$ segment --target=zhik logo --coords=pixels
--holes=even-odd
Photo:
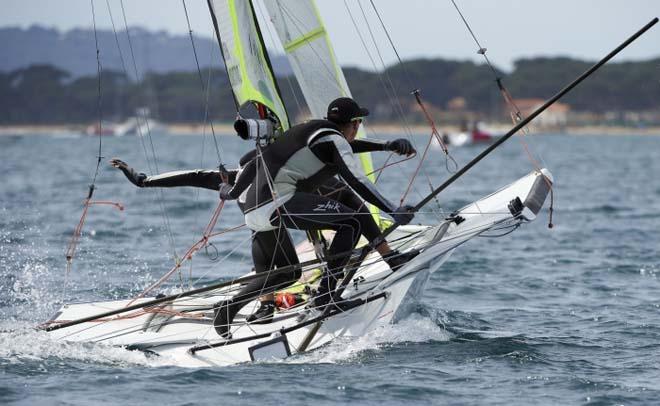
[[[332,211],[339,212],[340,204],[339,202],[329,201],[323,204],[319,204],[312,210],[316,212],[321,211],[325,212],[328,211]]]

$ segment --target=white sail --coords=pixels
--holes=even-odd
[[[313,1],[307,0],[266,0],[264,3],[273,24],[283,46],[313,117],[318,118],[325,116],[328,103],[336,98],[344,96],[351,96],[343,74],[337,62],[330,42],[323,24]]]
[[[315,118],[321,118],[326,116],[328,104],[333,100],[340,97],[351,97],[351,93],[341,68],[337,62],[334,51],[317,7],[313,0],[264,0],[267,11],[284,49],[300,87],[311,114]],[[370,154],[360,154],[360,159],[365,172],[374,182],[373,166]],[[359,129],[357,137],[362,139],[365,134],[364,126]],[[371,211],[377,215],[378,209],[371,205]],[[374,216],[379,220],[379,216]]]

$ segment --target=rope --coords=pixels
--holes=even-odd
[[[183,256],[181,260],[177,260],[175,266],[171,269],[157,281],[145,289],[138,295],[131,300],[126,306],[129,306],[163,283],[175,272],[181,267],[184,261],[188,260],[192,260],[192,257],[195,253],[208,244],[209,239],[212,232],[224,206],[225,200],[221,200],[215,210],[211,218],[204,231],[202,238],[190,247]]]
[[[350,8],[346,0],[343,2],[353,24],[354,28],[360,39],[363,47],[366,53],[371,61],[374,71],[378,73],[378,77],[381,84],[386,93],[391,105],[403,124],[403,128],[407,138],[409,139],[416,149],[418,148],[412,133],[402,105],[399,99],[396,95],[398,91],[389,73],[384,60],[365,10],[359,0],[357,3],[360,9],[364,24],[367,28],[372,43],[381,64],[380,70],[376,64],[367,45]],[[422,172],[433,190],[431,179],[426,170],[422,167]],[[415,189],[420,197],[422,197],[421,193]],[[384,75],[386,80],[382,79]]]
[[[147,163],[149,170],[152,174],[160,172],[158,166],[154,144],[148,119],[145,111],[140,110],[147,131],[147,135],[150,145],[153,163],[153,167],[147,150],[140,123],[138,113],[136,112],[137,129],[139,137]],[[164,193],[159,187],[156,192],[159,196],[157,200],[161,211],[161,215],[168,239],[170,247],[176,263],[179,261],[171,225],[164,204]],[[134,50],[130,33],[128,26],[126,14],[123,0],[120,0],[120,3],[126,36],[128,41],[135,78],[136,82],[140,80],[140,76],[137,66]]]
[[[97,201],[95,202],[91,200],[94,192],[97,178],[99,174],[101,162],[103,158],[102,153],[102,75],[102,69],[96,22],[96,14],[93,0],[90,0],[94,32],[97,68],[97,98],[98,120],[98,138],[99,140],[96,166],[88,192],[87,196],[83,202],[83,210],[80,218],[69,241],[65,254],[66,262],[66,268],[65,277],[62,294],[62,302],[66,296],[66,290],[68,283],[68,279],[72,268],[72,264],[75,253],[89,209],[93,205],[111,205],[121,210],[125,208],[119,203],[107,201]]]
[[[422,103],[420,92],[417,88],[413,93],[418,104],[422,110],[431,128],[431,134],[430,138],[436,137],[435,138],[441,147],[446,157],[445,163],[447,171],[450,173],[455,173],[458,169],[458,165],[454,158],[450,154],[447,147],[439,133],[436,127],[433,119],[427,110],[423,102]],[[449,160],[454,164],[454,170],[450,169],[449,164]]]
[[[447,237],[433,243],[429,242],[415,247],[417,249],[423,250],[433,246],[441,242],[445,243],[450,241],[459,240],[473,234],[480,234],[499,224],[502,225],[501,229],[514,226],[515,224],[506,225],[506,223],[512,221],[519,222],[519,219],[506,218],[506,219],[495,221],[485,224],[480,224]],[[216,296],[219,294],[227,295],[241,288],[240,284],[231,283],[225,284],[225,288],[220,288],[216,289],[217,293],[211,293],[209,291],[177,299],[173,299],[170,303],[174,303],[174,300],[179,301],[189,301],[198,298],[206,298]],[[396,240],[401,245],[405,244],[418,233],[415,233]],[[382,261],[382,258],[374,257],[371,262],[362,262],[362,268],[364,269],[368,266],[376,263]],[[320,262],[311,264],[300,271],[305,272],[317,268],[323,263]],[[144,324],[140,323],[133,327],[129,327],[117,330],[118,333],[125,332],[130,333],[130,330]],[[82,331],[88,330],[97,327],[102,324],[94,324],[84,329],[75,331],[71,334],[77,334]],[[66,323],[62,319],[50,324],[59,324]],[[279,269],[273,269],[267,272],[278,273]],[[333,275],[337,271],[334,269],[330,269]],[[104,322],[115,320],[116,319],[105,319]],[[360,271],[358,271],[355,276],[359,275]],[[245,279],[245,277],[237,279],[240,280]],[[354,254],[358,252],[352,251]],[[460,244],[460,241],[455,242]],[[167,336],[174,336],[174,334]]]
[[[477,53],[483,56],[495,79],[495,81],[505,102],[509,109],[511,119],[514,126],[524,119],[524,117],[507,88],[503,84],[502,79],[494,68],[486,54],[487,48],[483,47],[478,40],[472,28],[458,6],[455,0],[450,0],[479,49]],[[522,137],[518,138],[530,162],[536,171],[540,171],[540,165],[535,159],[527,144]],[[550,191],[551,199],[549,210],[549,217],[548,228],[553,228],[553,223],[552,219],[553,215],[554,195],[552,184],[548,178],[544,176],[543,179],[546,183]],[[521,132],[524,136],[529,133],[528,127],[523,127]]]
[[[90,188],[90,196],[87,198],[91,198],[91,191],[93,191],[94,187],[99,171],[102,158],[102,117],[103,119],[102,110],[102,66],[100,58],[100,51],[98,43],[98,38],[96,24],[95,10],[93,0],[90,0],[93,20],[96,55],[97,67],[97,103],[99,132],[98,137],[99,141],[99,145],[96,168]]]
[[[183,7],[186,19],[193,52],[202,91],[206,96],[204,101],[205,106],[204,117],[204,123],[209,124],[212,134],[218,159],[220,165],[222,162],[221,155],[219,146],[214,128],[213,122],[209,120],[209,114],[208,91],[209,86],[205,86],[204,80],[202,75],[198,57],[193,34],[185,0],[182,0]],[[209,70],[209,82],[210,80],[210,68]]]
[[[454,158],[449,153],[448,149],[437,130],[434,122],[423,103],[421,99],[420,90],[414,88],[412,80],[409,72],[402,60],[385,24],[372,0],[371,5],[392,48],[402,69],[411,89],[414,89],[411,94],[415,96],[416,101],[422,110],[432,130],[430,138],[435,137],[445,154],[445,167],[449,173],[453,173],[458,169],[458,165]],[[370,26],[367,22],[367,26],[382,63],[384,63],[372,31]],[[424,154],[421,159],[417,169],[413,178],[416,177],[421,167],[426,154]],[[425,177],[432,191],[434,189],[433,184],[424,170]],[[367,20],[366,14],[360,2],[358,2],[364,18],[366,22]],[[404,195],[404,199],[409,191],[412,183],[412,179]],[[450,166],[450,160],[453,164],[453,170]],[[439,208],[440,206],[436,198],[435,200]],[[390,81],[392,88],[393,86],[391,79]]]

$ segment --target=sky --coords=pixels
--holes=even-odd
[[[493,65],[509,71],[516,59],[539,56],[567,56],[594,61],[599,59],[656,16],[660,16],[660,0],[454,0],[465,16],[481,45],[488,49],[487,54]],[[402,59],[443,57],[449,59],[484,61],[477,53],[478,48],[450,0],[373,0]],[[94,5],[97,27],[103,29],[112,29],[107,4],[109,4],[116,24],[122,28],[120,0],[3,0],[3,11],[0,15],[0,27],[28,27],[35,24],[64,30],[92,27],[92,1]],[[356,19],[361,18],[360,3],[368,14],[370,25],[376,36],[386,65],[396,62],[396,57],[381,29],[368,0],[316,0],[334,45],[338,59],[343,66],[357,66],[372,70],[374,66],[360,43],[346,7]],[[188,31],[182,0],[123,0],[129,25],[187,35]],[[624,51],[615,61],[644,60],[660,56],[660,23]],[[185,0],[194,35],[212,37],[212,27],[205,0]],[[364,35],[368,35],[365,25],[361,25]]]

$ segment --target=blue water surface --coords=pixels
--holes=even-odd
[[[196,168],[214,168],[221,161],[231,166],[251,146],[235,137],[218,136],[219,156],[212,137],[153,134],[153,138],[104,138],[94,199],[122,202],[124,212],[109,206],[92,206],[69,274],[66,270],[65,249],[82,212],[82,204],[95,173],[99,138],[74,135],[0,136],[0,174],[0,404],[34,405],[145,404],[181,405],[274,404],[297,405],[347,403],[373,405],[410,403],[455,405],[658,404],[660,399],[660,137],[543,135],[525,138],[539,163],[554,172],[554,228],[548,229],[548,204],[536,221],[500,238],[478,238],[462,246],[432,278],[411,315],[401,322],[357,339],[342,339],[319,350],[279,362],[199,369],[171,367],[141,353],[103,346],[54,342],[33,327],[46,319],[63,303],[130,298],[164,274],[173,264],[173,253],[180,255],[199,238],[219,200],[215,192],[188,188],[158,191],[137,189],[106,161],[116,155],[145,173]],[[414,220],[428,223],[519,178],[534,168],[519,139],[511,139],[430,203]],[[200,253],[162,288],[167,292],[180,283],[197,286],[249,272],[249,233],[244,230],[218,237],[209,251]],[[437,148],[430,153],[405,202],[414,204],[449,176],[444,156]],[[391,200],[399,201],[418,161],[414,160],[384,171],[378,186]],[[243,222],[238,208],[229,204],[223,211],[215,231]],[[485,146],[456,148],[451,152],[458,163],[465,164]],[[421,135],[414,138],[420,151],[428,138]],[[388,156],[373,154],[378,167]]]

